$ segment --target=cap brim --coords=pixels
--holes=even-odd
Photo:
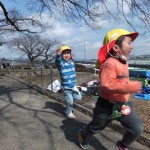
[[[70,51],[71,53],[71,49],[64,49],[60,51],[62,52],[61,53],[64,51]]]
[[[100,64],[104,63],[104,61],[108,58],[109,54],[109,53],[115,44],[116,40],[112,41],[110,43],[106,44],[100,48],[99,52],[98,53],[98,59],[100,63]]]
[[[130,34],[131,36],[133,42],[137,37],[139,33],[137,32],[133,32]]]

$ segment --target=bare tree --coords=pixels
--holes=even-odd
[[[96,22],[99,22],[106,19],[113,19],[119,23],[123,20],[127,23],[135,30],[142,27],[146,31],[144,32],[149,32],[150,24],[150,0],[112,0],[113,4],[114,5],[110,4],[110,0],[41,0],[31,0],[32,7],[33,9],[37,8],[37,10],[41,13],[45,11],[47,9],[52,17],[56,12],[56,10],[61,14],[63,14],[68,20],[73,21],[82,21],[82,20],[92,27],[95,27]]]
[[[61,16],[65,16],[66,19],[70,21],[84,22],[94,28],[97,23],[106,19],[113,19],[119,23],[120,21],[124,20],[135,30],[142,27],[143,28],[145,32],[149,32],[150,24],[150,0],[112,0],[111,3],[112,1],[114,6],[110,5],[110,0],[26,0],[26,3],[30,3],[29,8],[32,12],[37,11],[41,14],[46,11],[48,10],[48,11],[51,17],[57,16],[58,11]],[[18,17],[17,15],[12,15],[12,17],[9,16],[9,14],[13,14],[12,12],[8,12],[2,2],[0,0],[0,6],[4,12],[4,16],[5,18],[0,20],[0,25],[5,22],[4,27],[5,29],[6,25],[7,25],[11,26],[12,30],[23,31],[29,31],[29,29],[28,28],[24,28],[21,26],[24,21],[29,21],[32,25],[35,24],[41,25],[37,22],[36,21],[29,18]],[[19,1],[17,0],[13,0],[10,2]]]
[[[36,27],[40,27],[41,29],[44,28],[49,27],[51,26],[47,26],[43,24],[38,20],[32,17],[26,17],[22,16],[22,14],[15,9],[16,10],[9,10],[9,12],[1,1],[0,2],[0,7],[2,11],[0,15],[0,35],[2,35],[8,31],[8,32],[12,32],[16,31],[23,32],[34,33],[36,32],[31,30],[27,27],[32,27],[30,26]]]
[[[54,51],[57,47],[57,44],[59,44],[59,42],[55,40],[54,41],[48,40],[50,39],[43,38],[38,34],[23,34],[25,35],[15,38],[12,40],[8,42],[8,46],[12,49],[21,53],[21,54],[25,54],[29,59],[30,62],[33,62],[39,60],[42,62],[51,61],[54,57]]]

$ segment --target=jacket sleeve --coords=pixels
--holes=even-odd
[[[116,78],[117,76],[115,69],[115,66],[111,64],[108,63],[104,65],[100,74],[100,79],[101,87],[100,87],[102,91],[104,91],[108,93],[115,94],[126,94],[138,92],[139,88],[139,82],[135,81],[131,81],[130,82],[129,77],[122,79],[118,79]]]
[[[59,67],[60,67],[61,61],[61,55],[59,54],[57,54],[55,58],[55,64]]]

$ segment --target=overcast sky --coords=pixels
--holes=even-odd
[[[122,28],[126,29],[130,31],[133,31],[130,26],[124,23],[119,24],[109,20],[102,21],[100,22],[101,26],[101,29],[93,30],[90,28],[84,25],[83,26],[79,26],[78,24],[69,23],[61,18],[62,19],[58,18],[57,20],[53,20],[48,17],[45,13],[42,18],[42,21],[50,22],[48,23],[54,25],[54,29],[52,30],[48,30],[42,33],[43,36],[52,39],[56,39],[60,41],[61,43],[69,45],[72,48],[73,52],[74,58],[79,59],[87,59],[85,60],[91,59],[95,59],[97,58],[97,54],[99,49],[102,45],[103,40],[106,33],[107,32],[115,28]],[[139,37],[135,40],[133,44],[134,46],[134,53],[135,55],[139,55],[150,54],[150,37],[146,37],[139,35]],[[17,54],[14,53],[9,50],[4,46],[0,46],[0,56],[6,58],[17,57]],[[7,0],[3,3],[7,6],[8,9],[12,7],[11,3]],[[140,31],[139,34],[141,34]],[[112,7],[111,3],[110,4]]]

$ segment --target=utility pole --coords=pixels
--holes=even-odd
[[[13,67],[14,63],[14,57],[13,50],[11,50],[11,64]]]
[[[84,43],[84,61],[86,61],[86,54],[85,45],[85,41]]]

